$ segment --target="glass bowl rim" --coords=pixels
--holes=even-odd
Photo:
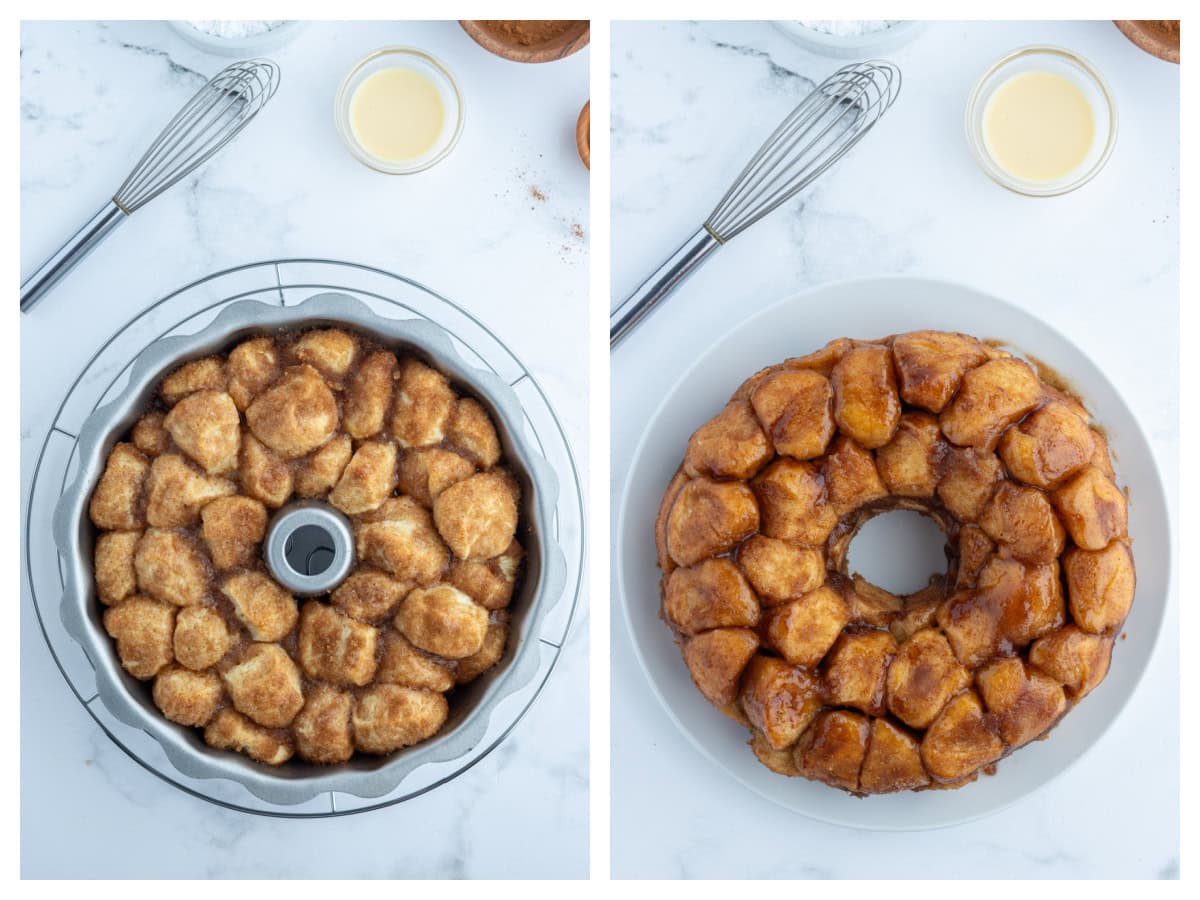
[[[436,56],[419,48],[403,45],[386,45],[371,52],[358,61],[345,75],[336,94],[334,105],[335,126],[340,137],[355,159],[370,168],[383,174],[398,175],[414,174],[432,167],[445,158],[457,144],[465,123],[465,105],[461,89],[452,71]],[[453,132],[442,148],[435,154],[418,165],[390,164],[366,151],[357,140],[343,120],[348,116],[348,107],[353,95],[350,88],[355,79],[364,69],[382,59],[395,56],[416,58],[432,67],[449,85],[455,98],[457,109],[456,123]]]
[[[1100,71],[1085,57],[1064,47],[1048,44],[1032,44],[1013,49],[996,60],[984,71],[969,93],[964,120],[968,145],[977,164],[995,182],[1014,193],[1034,197],[1047,197],[1058,196],[1074,191],[1088,182],[1105,166],[1115,146],[1118,132],[1118,111],[1115,97]],[[976,125],[976,113],[984,89],[998,73],[1021,58],[1047,56],[1062,59],[1080,69],[1092,82],[1103,97],[1109,115],[1108,132],[1103,149],[1094,163],[1072,180],[1048,182],[1042,187],[1015,178],[1007,173],[992,159],[983,142],[982,135]]]

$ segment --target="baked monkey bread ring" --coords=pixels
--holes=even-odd
[[[1124,495],[1116,485],[1105,439],[1075,396],[1043,379],[1027,362],[966,335],[923,330],[873,341],[838,339],[812,354],[767,368],[745,382],[720,413],[691,435],[682,464],[668,487],[656,523],[662,609],[697,688],[714,706],[750,729],[753,753],[770,769],[862,794],[963,786],[1012,751],[1044,735],[1106,675],[1115,636],[1131,608],[1135,581]],[[948,570],[915,594],[899,597],[846,572],[848,545],[865,520],[895,508],[930,516],[947,535]]]
[[[243,341],[227,352],[188,362],[162,379],[152,405],[112,450],[90,501],[89,515],[96,528],[94,580],[105,627],[127,674],[152,684],[152,700],[169,721],[202,729],[207,744],[278,766],[294,755],[313,763],[342,763],[357,753],[385,754],[433,737],[447,721],[453,691],[497,665],[509,639],[508,607],[520,576],[522,549],[516,539],[522,491],[506,463],[496,428],[482,404],[455,391],[446,376],[412,356],[395,353],[347,330],[328,328],[269,334]],[[299,597],[285,587],[262,550],[280,519],[299,507],[339,518],[353,538],[344,579]]]

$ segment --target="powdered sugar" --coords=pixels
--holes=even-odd
[[[892,27],[902,20],[797,20],[797,24],[815,31],[834,36],[860,36],[886,30]]]
[[[284,24],[286,20],[200,20],[196,21],[187,21],[188,25],[205,34],[213,37],[225,39],[241,39],[263,35]]]

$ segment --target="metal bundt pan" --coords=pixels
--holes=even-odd
[[[522,407],[511,387],[494,374],[471,367],[461,359],[444,330],[425,320],[395,320],[383,317],[359,301],[345,294],[323,293],[288,308],[249,299],[233,303],[197,334],[160,339],[141,353],[132,366],[129,382],[117,399],[93,412],[79,432],[79,472],[56,506],[52,531],[66,571],[61,616],[68,633],[81,645],[94,668],[100,700],[116,718],[155,737],[176,769],[191,778],[226,778],[240,783],[259,799],[291,806],[332,790],[370,799],[388,794],[421,765],[452,761],[469,753],[484,738],[492,712],[501,701],[527,685],[539,669],[539,626],[564,593],[565,559],[552,534],[559,485],[554,471],[525,436]],[[200,730],[168,721],[152,702],[150,682],[141,682],[126,674],[101,621],[103,609],[95,594],[92,566],[95,531],[86,509],[113,445],[129,431],[151,400],[162,377],[182,363],[230,348],[242,339],[271,332],[324,326],[347,327],[391,349],[418,357],[446,374],[457,389],[478,399],[494,418],[507,462],[521,483],[524,499],[518,535],[527,551],[521,589],[510,605],[510,639],[503,658],[493,669],[451,695],[450,715],[442,730],[432,739],[383,757],[357,755],[343,765],[319,766],[294,759],[277,770],[230,751],[215,750],[204,743]]]

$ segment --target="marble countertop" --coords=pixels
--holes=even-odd
[[[716,333],[804,287],[856,276],[905,273],[965,283],[1017,303],[1068,335],[1101,366],[1135,411],[1155,453],[1176,522],[1178,485],[1179,69],[1138,51],[1109,23],[932,23],[909,44],[886,54],[904,70],[904,93],[882,125],[816,187],[726,247],[617,350],[612,360],[612,473],[626,473],[637,440],[662,396]],[[669,720],[639,670],[616,600],[612,614],[612,843],[615,877],[1178,877],[1178,599],[1172,597],[1156,653],[1133,700],[1096,747],[1065,774],[1031,797],[981,821],[933,832],[867,833],[826,825],[795,815],[749,792],[699,754]],[[838,60],[809,54],[768,23],[615,23],[612,32],[612,293],[623,298],[695,228],[765,134]],[[969,156],[961,128],[966,95],[985,67],[1005,51],[1031,43],[1061,44],[1085,55],[1105,74],[1120,104],[1120,136],[1113,157],[1094,182],[1072,195],[1040,201],[1008,193],[986,178]],[[614,527],[623,478],[615,475],[612,494]]]
[[[214,271],[266,258],[315,257],[350,260],[406,275],[463,304],[502,338],[538,379],[561,418],[586,485],[587,405],[586,341],[588,178],[573,144],[576,116],[588,96],[588,50],[547,66],[523,66],[488,55],[451,22],[313,23],[292,43],[269,54],[283,68],[282,88],[264,112],[220,157],[139,212],[22,320],[22,503],[28,491],[30,471],[56,407],[86,360],[116,327],[164,293]],[[501,748],[453,782],[394,808],[332,820],[290,821],[231,812],[187,796],[145,772],[108,740],[69,692],[47,652],[25,593],[22,598],[22,874],[27,877],[229,877],[586,876],[588,854],[587,609],[584,597],[556,668],[538,701]],[[203,82],[230,60],[196,50],[162,22],[26,22],[21,31],[21,266],[26,275],[110,196],[158,129]],[[333,97],[346,71],[367,52],[386,44],[418,45],[438,56],[456,73],[465,97],[466,127],[457,149],[439,166],[413,177],[384,177],[357,163],[340,143],[333,126]]]

